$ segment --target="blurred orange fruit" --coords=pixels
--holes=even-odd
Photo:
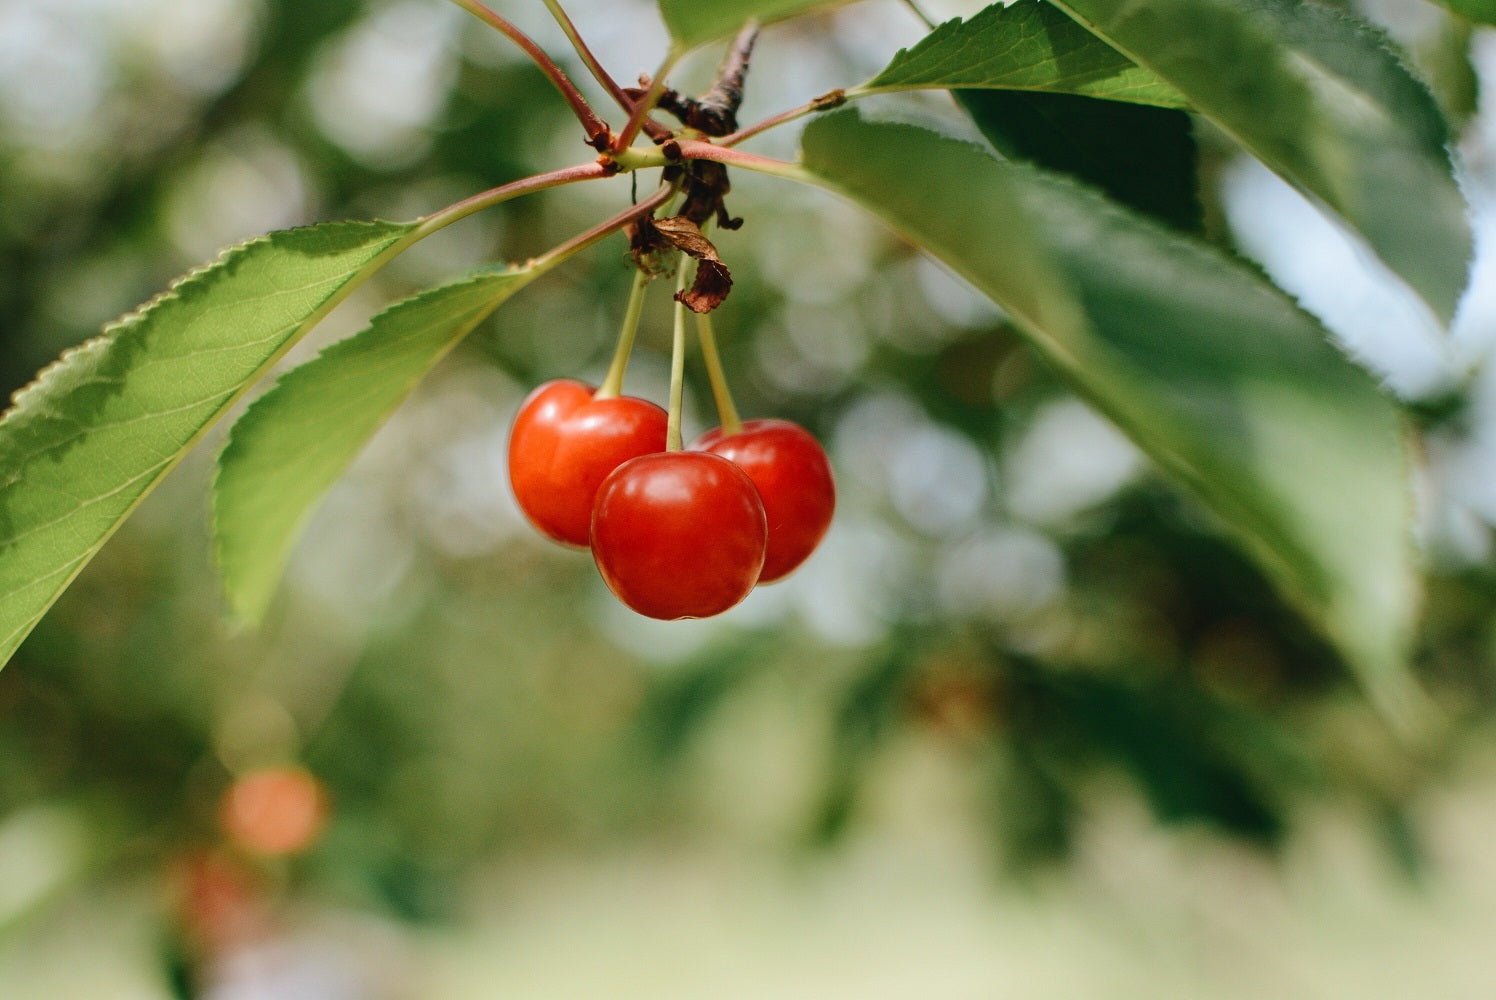
[[[299,852],[312,844],[321,832],[327,818],[328,802],[322,783],[307,770],[294,766],[273,766],[252,771],[236,779],[225,792],[219,806],[219,822],[226,835],[238,845],[260,854],[281,855]]]

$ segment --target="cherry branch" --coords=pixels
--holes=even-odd
[[[612,140],[611,128],[595,112],[569,78],[542,48],[510,22],[478,0],[451,0],[456,4],[505,35],[526,53],[557,88],[570,106],[585,130],[588,144],[601,151],[609,148]]]
[[[713,119],[720,127],[707,133],[716,135],[737,130],[736,114],[743,100],[745,83],[752,51],[760,30],[756,21],[750,20],[739,32],[723,61],[714,84],[697,102],[698,110]]]
[[[758,33],[757,22],[749,21],[740,31],[721,64],[712,86],[701,97],[691,98],[669,88],[662,90],[657,103],[657,108],[672,115],[685,127],[707,136],[716,137],[731,133],[738,129],[736,114],[743,100],[744,88],[752,52]]]

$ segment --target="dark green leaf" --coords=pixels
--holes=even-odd
[[[868,123],[844,111],[816,120],[804,132],[804,160],[810,175],[861,204],[961,274],[1005,308],[1055,368],[1210,508],[1273,579],[1334,640],[1377,698],[1392,708],[1409,696],[1405,665],[1416,594],[1410,527],[1410,482],[1397,411],[1366,375],[1330,346],[1320,326],[1253,271],[1205,244],[1163,229],[1085,189],[1023,164],[1000,162],[978,148],[911,126]]]
[[[0,662],[7,660],[47,609],[140,501],[208,429],[278,358],[354,287],[413,226],[384,223],[342,223],[273,234],[237,247],[93,340],[68,352],[19,394],[0,427]]]
[[[992,90],[957,90],[955,96],[995,148],[1011,159],[1020,159],[1076,177],[1098,187],[1117,200],[1184,230],[1199,230],[1202,219],[1196,167],[1196,150],[1189,116],[1181,111],[1071,95]]]

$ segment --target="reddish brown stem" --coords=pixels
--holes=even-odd
[[[604,68],[588,47],[568,15],[556,0],[545,0],[546,5],[561,28],[571,42],[575,50],[597,82],[602,86],[625,113],[632,113],[634,102]]]
[[[627,149],[641,129],[645,127],[649,113],[656,105],[665,89],[665,78],[677,60],[677,56],[673,48],[667,55],[656,74],[649,82],[647,90],[635,104],[629,118],[622,131],[614,137],[612,148],[615,152]]]
[[[795,165],[787,162],[757,155],[699,140],[679,140],[678,145],[680,157],[685,160],[708,160],[773,174],[784,174],[798,169]]]
[[[651,213],[669,199],[675,192],[674,186],[664,185],[653,195],[552,249],[537,260],[542,260],[552,257],[567,256],[596,242],[638,218]]]
[[[510,22],[477,0],[452,0],[458,5],[505,35],[526,53],[557,88],[570,106],[586,132],[588,144],[601,151],[609,148],[612,138],[611,127],[597,115],[569,78],[543,49]]]
[[[518,196],[578,181],[608,177],[616,173],[616,167],[610,163],[593,161],[539,174],[493,188],[472,196],[425,217],[421,221],[420,232],[434,231],[483,209]]]
[[[842,89],[836,89],[813,99],[804,105],[786,110],[725,136],[717,141],[720,146],[734,146],[773,127],[819,112],[838,107],[846,103],[848,94]]]

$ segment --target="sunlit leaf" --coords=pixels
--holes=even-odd
[[[1496,25],[1496,0],[1436,0],[1451,10],[1477,23],[1492,25]]]
[[[994,146],[1008,158],[1022,159],[1081,178],[1122,201],[1185,229],[1198,229],[1201,217],[1191,124],[1179,92],[1115,50],[1044,0],[1019,0],[1010,6],[994,4],[965,21],[955,20],[940,26],[914,47],[900,51],[887,68],[854,93],[925,88],[949,88]]]
[[[1054,92],[1176,108],[1187,107],[1187,101],[1177,90],[1090,33],[1052,5],[1042,0],[1020,0],[1012,5],[992,4],[964,22],[958,19],[939,26],[912,48],[901,50],[884,70],[858,90],[870,92],[927,88],[970,88]]]
[[[1472,43],[1477,27],[1465,18],[1449,17],[1439,29],[1420,36],[1413,53],[1415,63],[1422,72],[1453,131],[1458,134],[1478,112],[1480,100],[1480,76],[1472,60],[1474,53]]]
[[[70,351],[20,393],[0,424],[0,662],[6,661],[52,603],[140,501],[168,473],[209,427],[305,332],[347,294],[412,227],[385,223],[340,223],[274,234],[237,247],[93,340]]]
[[[286,373],[271,390],[255,401],[236,424],[220,457],[214,501],[218,559],[230,605],[241,618],[255,622],[264,615],[297,533],[320,498],[415,385],[457,344],[499,305],[539,274],[532,269],[483,273],[421,294],[381,312],[362,333],[333,345],[315,359]]]
[[[812,122],[803,135],[805,166],[813,177],[862,205],[969,280],[1006,309],[1057,371],[1205,503],[1274,580],[1334,641],[1383,705],[1400,707],[1409,690],[1404,669],[1417,587],[1410,537],[1410,476],[1398,414],[1368,376],[1331,346],[1319,325],[1255,272],[1207,244],[1174,233],[1063,179],[912,126],[868,123],[844,111]]]
[[[1472,245],[1464,201],[1453,178],[1446,125],[1429,91],[1407,71],[1379,31],[1319,3],[1279,0],[1055,0],[1081,24],[1180,91],[1196,111],[1210,118],[1276,171],[1337,213],[1448,322],[1465,287]]]
[[[732,34],[752,18],[764,23],[847,3],[851,0],[659,0],[659,10],[677,47],[683,50]]]

